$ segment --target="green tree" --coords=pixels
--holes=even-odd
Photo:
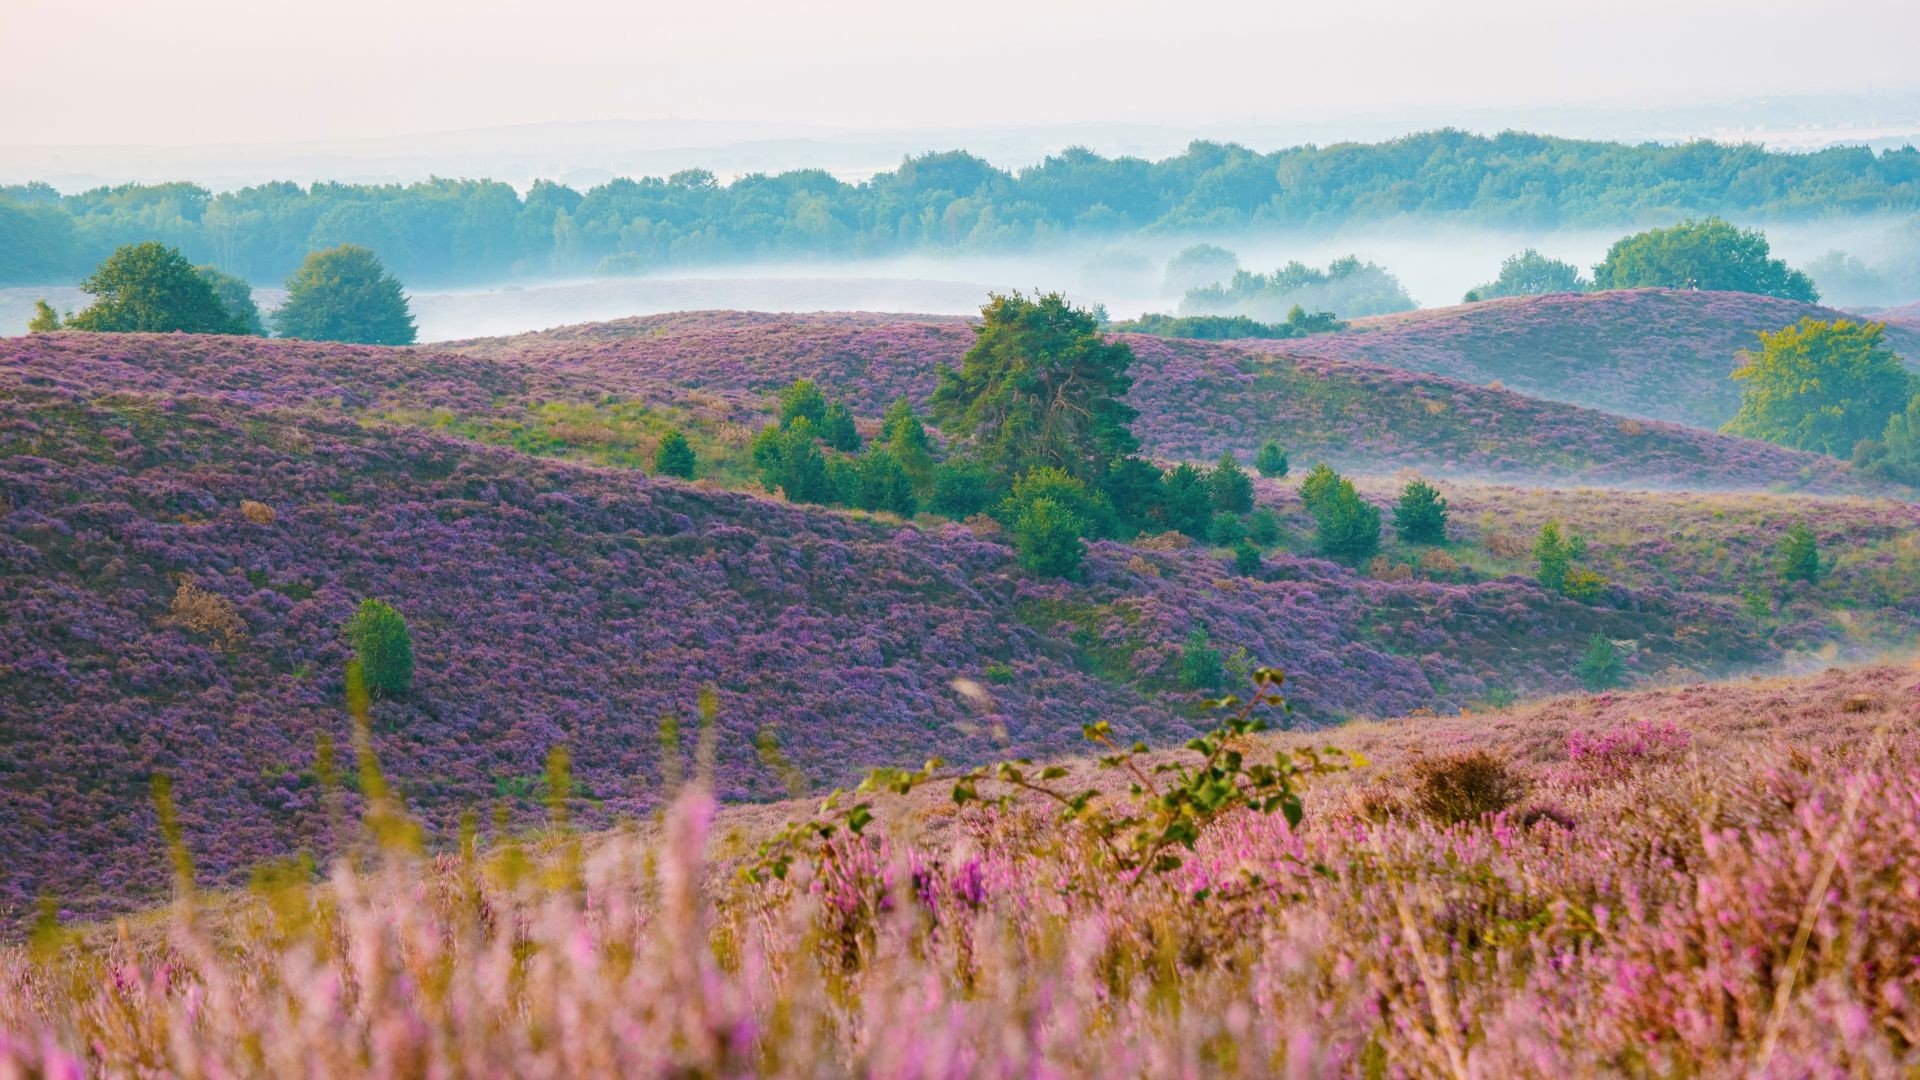
[[[1595,692],[1618,686],[1624,673],[1624,665],[1617,646],[1606,636],[1596,633],[1591,639],[1581,659],[1576,666],[1575,675],[1587,690]]]
[[[783,389],[779,396],[778,424],[781,429],[789,428],[795,420],[805,418],[817,431],[825,425],[827,418],[827,402],[824,395],[813,380],[800,377]]]
[[[1781,571],[1783,580],[1803,582],[1810,585],[1817,583],[1822,574],[1822,569],[1817,536],[1810,526],[1803,523],[1796,523],[1787,530],[1780,547]]]
[[[862,509],[895,513],[903,517],[912,517],[919,509],[911,478],[896,456],[887,446],[877,443],[868,448],[856,462],[857,480],[855,505]]]
[[[409,631],[404,617],[388,603],[375,599],[364,599],[345,626],[344,633],[360,665],[369,692],[388,697],[402,696],[410,692],[414,671],[414,659]]]
[[[1022,503],[1009,531],[1021,565],[1029,572],[1044,576],[1071,577],[1077,574],[1084,552],[1082,538],[1083,522],[1070,511],[1050,498],[1039,498]]]
[[[1128,428],[1136,413],[1121,400],[1133,383],[1127,372],[1134,356],[1127,345],[1104,338],[1093,313],[1072,306],[1057,292],[1030,299],[1017,293],[994,295],[982,311],[982,321],[959,369],[942,368],[932,399],[932,417],[946,435],[970,439],[982,458],[1004,475],[1016,475],[1036,466],[1055,466],[1088,483],[1098,483],[1111,459],[1133,453],[1139,445]]]
[[[1220,651],[1212,646],[1207,631],[1202,628],[1194,628],[1188,635],[1181,652],[1180,680],[1183,687],[1190,690],[1217,690],[1225,681],[1225,668]]]
[[[1646,287],[1687,288],[1755,293],[1812,303],[1820,298],[1811,277],[1770,256],[1770,247],[1763,233],[1739,228],[1715,217],[1698,221],[1690,219],[1673,227],[1657,228],[1623,238],[1612,245],[1603,262],[1594,268],[1594,284],[1599,289],[1622,289]]]
[[[1223,452],[1207,478],[1214,509],[1235,514],[1243,514],[1252,511],[1254,500],[1253,481],[1238,464],[1231,452]]]
[[[1153,525],[1160,511],[1162,472],[1149,462],[1136,456],[1127,456],[1111,460],[1099,486],[1113,509],[1117,524],[1115,535],[1131,535]]]
[[[1234,253],[1212,244],[1201,243],[1185,248],[1169,260],[1165,267],[1161,291],[1164,296],[1182,296],[1192,290],[1225,282],[1231,279],[1240,268],[1238,260]]]
[[[1289,469],[1288,453],[1277,441],[1269,440],[1261,445],[1255,457],[1255,468],[1262,477],[1273,479],[1283,478],[1288,475]]]
[[[43,298],[35,301],[35,313],[28,325],[28,333],[45,333],[58,331],[61,327],[60,317],[53,307]]]
[[[907,398],[902,397],[892,403],[883,417],[880,440],[892,453],[912,480],[917,492],[927,492],[931,488],[935,463],[932,442],[924,425]]]
[[[825,457],[818,447],[812,423],[802,415],[784,430],[773,426],[766,427],[756,436],[751,448],[753,459],[761,471],[762,481],[767,488],[779,490],[792,503],[826,504],[834,500],[836,493]]]
[[[1245,541],[1246,535],[1245,525],[1240,517],[1228,511],[1219,511],[1214,514],[1208,530],[1208,542],[1217,547],[1232,547]]]
[[[367,248],[346,244],[309,254],[296,272],[287,280],[287,299],[274,315],[274,328],[280,337],[384,345],[406,345],[416,341],[415,323],[400,282],[388,274],[378,258]]]
[[[1891,416],[1870,460],[1862,463],[1871,471],[1909,485],[1920,486],[1920,395],[1916,395],[1908,403],[1905,409]]]
[[[1262,567],[1262,557],[1259,549],[1243,538],[1233,546],[1234,569],[1239,576],[1253,577],[1258,575]]]
[[[1341,479],[1332,492],[1319,502],[1319,508],[1315,511],[1317,548],[1323,555],[1353,563],[1362,562],[1376,553],[1380,543],[1381,511],[1361,498],[1350,480]]]
[[[661,438],[654,455],[654,469],[657,474],[692,480],[696,470],[696,454],[686,439],[679,430],[670,430]]]
[[[225,273],[211,265],[195,266],[196,271],[211,287],[240,333],[252,336],[267,336],[258,308],[252,296],[252,287],[246,280]]]
[[[1184,463],[1162,475],[1156,516],[1161,526],[1203,540],[1211,523],[1212,497],[1204,472],[1191,464]]]
[[[1314,466],[1302,481],[1300,495],[1303,506],[1310,514],[1318,515],[1320,506],[1338,491],[1343,481],[1340,475],[1323,462]]]
[[[934,512],[958,520],[982,513],[1000,501],[1006,487],[991,467],[975,458],[960,455],[941,462],[934,468],[930,506]]]
[[[1079,520],[1082,535],[1111,536],[1115,534],[1115,515],[1104,494],[1058,468],[1038,466],[1017,478],[1001,507],[1000,516],[1008,525],[1017,520],[1026,504],[1042,499],[1050,500]]]
[[[121,332],[238,334],[242,330],[204,277],[175,249],[154,241],[119,247],[80,286],[96,298],[91,306],[65,320],[66,329],[101,332]]]
[[[1394,509],[1394,528],[1401,539],[1407,543],[1437,544],[1445,542],[1449,515],[1448,503],[1434,487],[1419,479],[1414,479],[1405,486]]]
[[[857,452],[860,448],[861,441],[853,415],[849,407],[840,402],[832,402],[826,407],[824,419],[818,427],[820,439],[830,448],[847,453]]]
[[[1537,565],[1536,580],[1545,588],[1557,594],[1567,594],[1570,574],[1574,571],[1574,564],[1585,555],[1587,548],[1585,539],[1578,536],[1564,537],[1558,521],[1548,521],[1540,530],[1532,550]]]
[[[1254,544],[1262,548],[1269,548],[1278,543],[1281,536],[1281,528],[1278,516],[1273,510],[1262,507],[1255,510],[1247,519],[1247,537]]]
[[[1544,256],[1531,247],[1523,251],[1504,260],[1495,281],[1478,286],[1469,292],[1466,302],[1512,296],[1530,296],[1586,292],[1591,285],[1582,278],[1578,266]]]
[[[1807,318],[1777,332],[1760,332],[1761,350],[1742,354],[1743,363],[1732,375],[1744,384],[1739,412],[1722,428],[1726,432],[1835,456],[1848,456],[1859,442],[1882,436],[1891,417],[1905,408],[1913,391],[1905,367],[1883,343],[1884,325],[1841,319],[1824,321]]]

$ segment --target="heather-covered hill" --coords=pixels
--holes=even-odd
[[[1614,415],[1369,362],[1294,355],[1303,342],[1203,342],[1128,335],[1137,357],[1131,403],[1141,412],[1136,430],[1148,452],[1171,458],[1210,458],[1227,449],[1246,455],[1267,438],[1280,438],[1302,462],[1325,459],[1344,469],[1418,468],[1450,475],[1654,487],[1872,489],[1841,462],[1772,445]],[[498,339],[448,343],[449,350],[624,394],[643,394],[664,384],[724,393],[765,393],[798,377],[811,377],[867,415],[877,414],[896,396],[925,400],[939,366],[955,364],[973,339],[966,320],[874,315],[785,315],[715,312],[629,319]]]
[[[214,881],[318,838],[326,817],[314,794],[314,737],[324,730],[345,746],[340,625],[362,597],[386,598],[410,619],[420,668],[413,696],[376,707],[382,757],[415,806],[442,830],[457,811],[502,797],[531,812],[548,748],[571,746],[591,821],[650,807],[663,772],[655,733],[664,714],[689,717],[701,684],[720,688],[720,793],[729,798],[767,797],[780,787],[750,745],[767,728],[815,782],[841,781],[861,764],[1064,751],[1092,716],[1156,741],[1186,735],[1197,685],[1186,661],[1203,649],[1224,680],[1256,663],[1288,669],[1302,722],[1467,706],[1486,697],[1569,688],[1575,662],[1593,633],[1640,642],[1633,672],[1722,671],[1775,659],[1774,646],[1721,600],[1626,588],[1599,606],[1548,595],[1524,577],[1379,578],[1301,554],[1270,554],[1256,579],[1231,575],[1218,552],[1095,544],[1081,582],[1037,581],[1018,572],[1006,546],[958,525],[899,525],[537,456],[375,418],[384,404],[482,409],[565,381],[545,372],[445,354],[206,338],[74,335],[9,342],[0,350],[0,761],[0,906],[16,913],[42,889],[79,911],[107,911],[163,885],[152,832],[145,782],[156,769],[174,774],[191,842]],[[988,686],[984,702],[952,686],[962,676]]]
[[[1756,332],[1778,330],[1808,316],[1823,320],[1858,316],[1820,306],[1748,293],[1642,289],[1510,298],[1359,320],[1349,330],[1274,345],[1294,354],[1365,361],[1484,385],[1493,381],[1530,396],[1586,406],[1626,416],[1716,430],[1737,411],[1741,390],[1728,374],[1738,365],[1737,352],[1757,346]],[[1888,320],[1887,344],[1911,365],[1920,370],[1920,327]]]

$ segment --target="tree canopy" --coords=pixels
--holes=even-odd
[[[1880,438],[1894,414],[1901,412],[1915,392],[1911,378],[1898,359],[1882,344],[1884,325],[1843,319],[1828,321],[1807,318],[1776,332],[1760,332],[1760,350],[1742,354],[1743,363],[1731,376],[1744,384],[1740,411],[1722,428],[1725,432],[1836,456],[1848,456],[1860,441]]]
[[[66,329],[101,332],[154,333],[175,332],[233,334],[245,332],[209,283],[176,249],[151,241],[118,248],[80,286],[96,298],[92,305],[64,321]]]
[[[412,344],[416,335],[413,317],[399,281],[387,273],[373,251],[353,245],[345,244],[310,254],[287,283],[288,297],[273,318],[279,336],[312,340],[388,345]]]
[[[1660,287],[1755,293],[1812,303],[1820,299],[1811,277],[1772,257],[1766,236],[1757,230],[1740,229],[1717,217],[1639,232],[1615,242],[1594,272],[1594,285],[1601,289]]]
[[[1093,313],[1072,306],[1057,292],[1028,297],[1016,292],[992,297],[983,310],[975,342],[962,359],[960,369],[942,368],[932,399],[931,415],[942,433],[970,440],[984,460],[1010,477],[1040,466],[1053,466],[1088,484],[1098,483],[1111,460],[1131,454],[1139,447],[1129,428],[1136,412],[1119,399],[1130,389],[1131,348],[1103,337]]]
[[[1591,286],[1574,264],[1542,255],[1536,249],[1528,248],[1503,260],[1498,276],[1492,281],[1476,287],[1467,294],[1467,302],[1513,296],[1531,296],[1586,292]]]

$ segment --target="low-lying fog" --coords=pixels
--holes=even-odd
[[[1267,232],[1174,237],[1133,236],[1059,246],[1048,251],[989,255],[926,255],[853,261],[765,263],[663,270],[659,275],[503,283],[493,287],[453,289],[415,288],[411,293],[422,342],[515,333],[560,325],[671,311],[721,308],[775,311],[863,310],[939,314],[972,314],[990,290],[1023,289],[1062,290],[1081,303],[1102,303],[1115,319],[1177,309],[1181,296],[1162,284],[1167,259],[1200,239],[1226,248],[1249,270],[1265,272],[1294,259],[1320,267],[1350,253],[1392,271],[1423,308],[1458,303],[1466,291],[1495,277],[1502,259],[1528,246],[1588,270],[1627,229],[1536,232],[1472,228],[1411,222],[1308,236]],[[1763,226],[1777,256],[1800,268],[1837,249],[1875,263],[1904,221],[1882,217]],[[44,297],[61,310],[82,308],[90,299],[71,285],[0,288],[0,334],[23,334],[37,298]],[[1833,304],[1889,304],[1917,296],[1847,295],[1845,285],[1821,282],[1826,299]],[[255,294],[264,312],[279,304],[283,294],[278,288],[260,287]]]

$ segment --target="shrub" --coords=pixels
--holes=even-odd
[[[35,303],[35,312],[28,324],[28,333],[46,333],[61,330],[61,320],[54,308],[44,299],[37,299]]]
[[[390,605],[377,599],[365,599],[346,625],[343,632],[355,652],[368,691],[387,697],[403,696],[410,691],[414,672],[414,659],[410,636],[404,617]]]
[[[1596,633],[1591,639],[1587,648],[1574,672],[1583,687],[1590,691],[1598,691],[1618,686],[1624,673],[1624,664],[1614,643],[1604,635]]]
[[[1212,500],[1204,472],[1189,464],[1182,464],[1164,474],[1160,485],[1158,517],[1165,527],[1195,538],[1204,538],[1211,523]]]
[[[1246,523],[1246,536],[1252,543],[1262,548],[1270,548],[1279,542],[1281,535],[1281,529],[1278,516],[1272,509],[1262,507],[1255,510],[1248,516]]]
[[[258,525],[269,525],[274,523],[278,517],[271,506],[254,500],[243,500],[240,504],[240,510],[244,519],[251,523]]]
[[[1073,513],[1050,498],[1036,498],[1023,503],[1011,523],[1010,534],[1022,567],[1034,574],[1056,577],[1072,577],[1077,573],[1084,553],[1082,538],[1083,523]]]
[[[1817,536],[1811,528],[1803,523],[1794,523],[1787,531],[1780,545],[1781,571],[1783,581],[1800,581],[1811,585],[1817,583],[1822,573]]]
[[[1351,481],[1339,477],[1329,471],[1335,482],[1322,493],[1316,493],[1314,512],[1317,527],[1316,544],[1321,554],[1357,564],[1371,558],[1378,550],[1381,519],[1380,511],[1359,496]]]
[[[983,462],[969,457],[949,458],[935,466],[932,473],[931,510],[954,520],[963,520],[981,513],[1000,500],[1001,486],[994,471]]]
[[[1289,472],[1288,452],[1275,441],[1269,440],[1260,447],[1256,454],[1254,463],[1256,469],[1262,477],[1273,479],[1284,478]]]
[[[1214,515],[1208,530],[1208,541],[1216,547],[1233,547],[1245,541],[1246,531],[1241,519],[1235,514],[1221,510]]]
[[[1642,720],[1637,723],[1617,727],[1592,735],[1577,730],[1569,733],[1567,739],[1568,758],[1576,780],[1586,782],[1616,782],[1626,779],[1640,766],[1674,758],[1685,753],[1691,742],[1690,735],[1669,721]]]
[[[1250,577],[1257,576],[1262,568],[1262,558],[1260,550],[1243,539],[1234,545],[1233,556],[1235,573]]]
[[[1239,514],[1248,513],[1253,507],[1253,487],[1251,479],[1239,465],[1230,452],[1223,452],[1207,480],[1215,510]]]
[[[1413,806],[1421,812],[1442,824],[1457,824],[1477,821],[1513,806],[1524,795],[1525,783],[1502,759],[1484,749],[1419,759],[1413,766]]]
[[[1536,578],[1543,588],[1558,594],[1584,600],[1596,599],[1605,584],[1603,577],[1575,568],[1575,563],[1587,553],[1587,542],[1580,536],[1563,537],[1558,521],[1548,521],[1541,529],[1532,548],[1532,554],[1537,563]]]
[[[862,454],[855,467],[857,477],[855,505],[865,510],[886,511],[908,518],[917,513],[918,505],[911,478],[893,452],[883,445],[875,444]]]
[[[654,469],[657,474],[685,479],[693,479],[696,468],[696,455],[683,434],[677,430],[670,430],[662,438],[654,453]]]
[[[1409,543],[1437,544],[1445,542],[1449,513],[1447,502],[1434,487],[1416,478],[1405,486],[1394,510],[1394,527],[1400,538]]]
[[[1082,536],[1113,536],[1114,514],[1104,495],[1059,468],[1046,466],[1032,469],[1021,475],[1014,483],[1011,491],[1001,505],[998,515],[1009,524],[1018,517],[1025,505],[1039,499],[1049,499],[1079,520]]]
[[[169,621],[191,632],[209,636],[218,640],[220,648],[230,652],[236,650],[245,638],[246,625],[228,599],[184,579],[179,584],[170,609]]]
[[[1208,632],[1203,628],[1196,628],[1189,632],[1181,651],[1180,678],[1181,685],[1188,690],[1214,690],[1224,684],[1225,668],[1220,651],[1210,645]]]
[[[760,467],[763,484],[770,489],[778,489],[790,502],[824,504],[834,500],[836,493],[826,460],[816,444],[813,425],[803,416],[795,419],[784,431],[770,426],[756,436],[752,446],[753,461]]]

